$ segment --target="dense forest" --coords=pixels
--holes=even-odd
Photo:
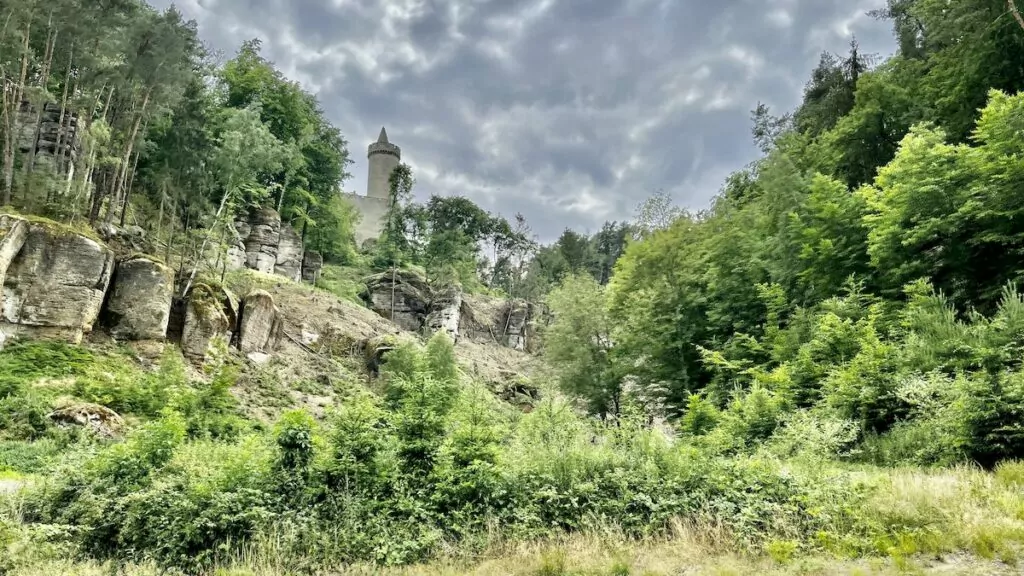
[[[156,366],[141,367],[122,349],[17,341],[0,353],[0,477],[27,478],[31,488],[0,503],[0,574],[81,573],[294,574],[444,561],[458,574],[483,558],[512,557],[500,574],[666,574],[685,566],[701,566],[713,573],[798,572],[875,558],[896,573],[920,569],[916,563],[961,553],[983,563],[977,574],[1016,569],[1024,549],[1024,273],[1024,21],[1012,0],[892,0],[872,15],[890,23],[899,49],[888,59],[862,53],[854,40],[845,54],[823,53],[795,111],[751,110],[752,137],[764,155],[729,177],[706,210],[684,211],[662,192],[592,234],[567,229],[552,245],[541,245],[524,217],[491,214],[454,191],[418,202],[413,171],[403,163],[391,176],[392,203],[379,241],[355,246],[356,212],[340,193],[350,162],[345,139],[310,94],[261,56],[260,41],[248,41],[221,66],[177,10],[156,11],[140,0],[4,0],[1,7],[3,206],[81,227],[140,227],[154,251],[188,277],[209,250],[224,250],[236,218],[254,207],[273,207],[331,266],[316,290],[351,300],[362,275],[402,269],[435,286],[529,302],[540,327],[540,395],[527,411],[509,404],[457,364],[457,345],[443,334],[390,346],[374,380],[343,371],[324,375],[342,400],[321,415],[290,409],[271,424],[245,417],[232,390],[245,367],[226,353],[197,373],[169,346]],[[58,393],[111,407],[129,418],[123,440],[98,439],[55,427],[45,417]],[[670,559],[673,541],[704,552],[665,569],[607,551],[646,545]],[[742,557],[742,567],[716,572],[715,556]],[[552,544],[536,555],[516,547],[537,541]],[[277,386],[262,372],[249,380],[268,390]]]

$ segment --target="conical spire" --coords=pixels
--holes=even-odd
[[[382,126],[377,142],[378,143],[385,143],[385,144],[389,143],[388,137],[385,128]]]

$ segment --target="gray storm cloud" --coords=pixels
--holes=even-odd
[[[347,191],[366,192],[365,150],[384,124],[417,175],[416,195],[463,194],[487,209],[509,216],[522,211],[542,240],[550,241],[566,227],[594,231],[604,220],[629,219],[637,203],[658,188],[670,192],[679,204],[696,209],[706,205],[728,174],[755,159],[758,153],[750,138],[749,112],[760,100],[781,111],[798,104],[803,86],[822,51],[843,52],[854,35],[864,51],[886,56],[893,50],[888,23],[873,20],[866,12],[885,4],[882,0],[466,0],[178,0],[177,8],[199,23],[201,37],[229,58],[244,39],[260,37],[266,54],[286,74],[317,94],[326,112],[350,142],[354,177],[343,185]],[[149,0],[160,9],[171,4],[166,0]]]

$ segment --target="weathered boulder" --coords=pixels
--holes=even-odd
[[[49,414],[48,418],[55,422],[58,426],[77,426],[87,428],[104,437],[110,438],[118,436],[125,424],[124,420],[119,414],[107,407],[101,405],[89,403],[75,403],[58,408]]]
[[[236,340],[238,348],[245,354],[256,352],[270,353],[278,347],[283,334],[283,322],[281,316],[274,303],[273,297],[267,292],[262,290],[255,290],[244,297],[241,304],[240,319]]]
[[[104,321],[115,338],[129,340],[162,340],[166,335],[174,290],[173,271],[163,264],[144,256],[138,256],[121,261],[116,268],[111,290],[104,312]]]
[[[429,312],[426,317],[425,324],[431,333],[442,331],[448,334],[454,341],[458,341],[462,302],[462,291],[456,287],[451,287],[435,294],[430,304]]]
[[[281,220],[279,215],[275,210],[268,208],[262,208],[252,213],[249,220],[250,230],[244,241],[246,256],[246,267],[268,274],[274,273],[277,259],[281,235]]]
[[[8,334],[29,333],[37,336],[65,339],[74,343],[80,342],[83,334],[90,331],[98,317],[111,276],[113,265],[113,253],[105,244],[53,222],[37,222],[31,224],[23,245],[9,266],[4,280],[2,310],[0,317],[0,330]]]
[[[191,360],[199,362],[205,360],[211,349],[218,342],[225,344],[230,340],[230,332],[234,326],[225,312],[224,294],[205,284],[197,284],[191,290],[187,298],[185,318],[181,341],[181,348],[184,355]]]
[[[306,251],[303,257],[301,276],[303,281],[313,284],[315,284],[319,278],[323,267],[323,258],[320,253],[312,251]]]
[[[301,278],[304,251],[301,237],[290,224],[283,224],[280,228],[279,241],[274,273],[293,281],[298,282]]]
[[[429,311],[431,299],[431,291],[425,280],[414,272],[403,270],[393,272],[386,272],[374,275],[365,280],[366,288],[362,294],[363,299],[371,309],[409,331],[418,331],[422,328],[425,317]]]

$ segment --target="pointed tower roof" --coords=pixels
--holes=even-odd
[[[399,147],[389,142],[386,130],[382,127],[377,141],[372,143],[368,147],[368,156],[373,156],[379,154],[383,154],[401,158],[401,151]]]

